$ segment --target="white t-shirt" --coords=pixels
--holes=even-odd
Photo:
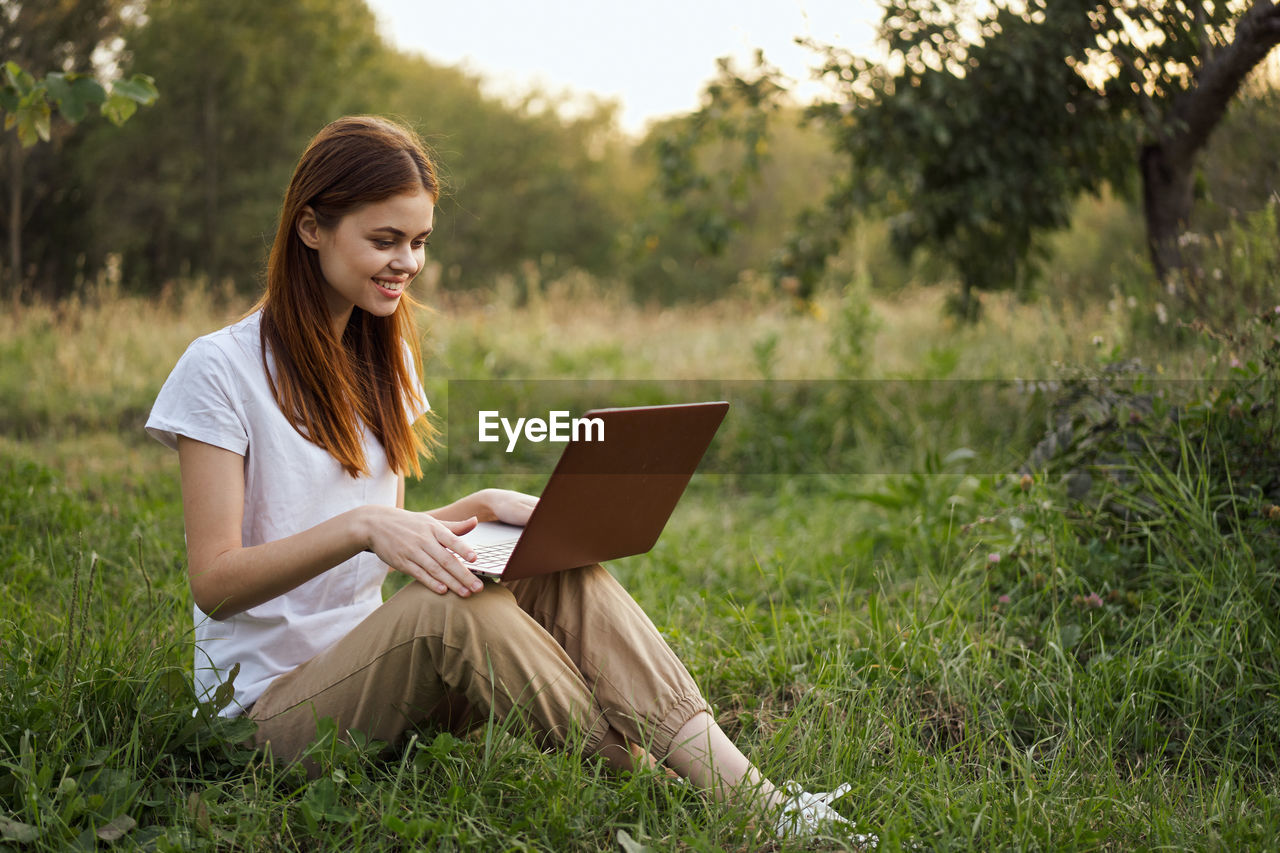
[[[180,434],[244,456],[245,490],[242,543],[246,548],[296,534],[355,507],[370,504],[395,505],[398,481],[377,438],[366,433],[364,443],[370,474],[352,478],[328,452],[304,438],[285,417],[272,395],[263,363],[259,311],[236,323],[192,342],[160,390],[146,425],[147,432],[174,450]],[[194,677],[196,693],[202,700],[211,697],[236,662],[241,665],[234,684],[236,700],[221,713],[232,717],[257,700],[274,678],[287,673],[332,645],[378,607],[387,567],[373,554],[363,553],[265,603],[219,622],[193,606],[196,640]]]

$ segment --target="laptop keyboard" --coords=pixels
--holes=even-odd
[[[519,538],[517,538],[501,542],[478,545],[472,547],[478,558],[474,561],[466,564],[471,570],[492,573],[498,573],[504,568]]]

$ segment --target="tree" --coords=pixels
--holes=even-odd
[[[768,265],[778,235],[829,186],[840,165],[819,129],[806,125],[801,108],[790,102],[780,74],[757,53],[754,73],[744,76],[726,58],[718,61],[719,73],[704,93],[706,107],[690,115],[675,117],[653,126],[637,148],[635,157],[652,189],[639,210],[629,236],[629,269],[636,295],[665,301],[718,296],[740,279],[744,271],[756,271]],[[811,290],[814,283],[779,275],[788,291]]]
[[[284,186],[307,140],[326,122],[343,114],[364,111],[375,65],[385,57],[374,17],[364,4],[334,0],[150,0],[146,17],[136,19],[122,32],[130,48],[125,67],[147,68],[166,95],[162,102],[118,132],[93,134],[77,153],[74,166],[92,225],[84,236],[89,268],[99,267],[115,254],[132,286],[148,289],[195,277],[253,287],[271,242]]]
[[[1272,55],[1264,66],[1258,69],[1233,102],[1227,115],[1216,129],[1202,158],[1201,178],[1198,182],[1196,222],[1199,230],[1213,232],[1227,227],[1239,217],[1264,207],[1273,197],[1280,198],[1280,159],[1277,155],[1275,141],[1280,138],[1280,53]]]
[[[1097,192],[1104,183],[1125,186],[1136,169],[1140,183],[1149,252],[1157,276],[1169,285],[1184,266],[1178,239],[1190,223],[1196,159],[1248,74],[1280,40],[1280,4],[1267,0],[1247,2],[1109,2],[1062,0],[1001,4],[993,16],[975,14],[975,4],[890,0],[880,32],[897,66],[852,58],[827,48],[823,75],[843,82],[845,97],[819,107],[857,171],[884,173],[901,192],[902,219],[896,232],[905,252],[922,243],[940,248],[960,272],[966,288],[998,286],[1016,278],[1040,233],[1064,225],[1069,203],[1081,191]],[[966,18],[979,28],[974,36],[965,37]],[[853,116],[849,123],[836,120],[841,113]]]
[[[823,262],[855,210],[874,209],[892,217],[894,243],[904,256],[925,246],[951,263],[963,283],[962,311],[973,289],[1012,286],[1026,279],[1045,233],[1066,224],[1074,197],[1110,185],[1125,189],[1140,185],[1150,258],[1158,278],[1175,289],[1184,263],[1178,241],[1190,221],[1197,158],[1248,74],[1280,40],[1280,4],[1271,0],[1231,0],[1212,2],[1137,0],[961,0],[886,0],[880,35],[888,58],[875,62],[835,47],[812,45],[825,59],[819,71],[833,94],[810,111],[831,130],[834,147],[846,160],[848,171],[828,197],[824,214],[810,213],[806,233],[797,233],[781,253],[780,269],[802,275]]]
[[[116,255],[129,286],[147,291],[200,279],[250,290],[256,286],[274,233],[282,193],[305,142],[327,122],[350,112],[390,114],[417,128],[435,148],[446,181],[430,257],[444,266],[446,282],[465,284],[543,256],[600,271],[607,269],[624,210],[605,184],[610,161],[590,155],[595,148],[611,154],[612,115],[607,108],[567,121],[552,107],[508,103],[483,94],[481,79],[393,49],[378,35],[375,18],[365,4],[339,0],[149,0],[146,17],[123,31],[130,47],[129,64],[149,70],[165,93],[164,101],[119,132],[94,134],[78,152],[75,165],[93,226],[85,231],[91,268]]]
[[[617,132],[613,105],[605,103],[582,104],[571,119],[562,115],[562,100],[535,91],[511,101],[484,94],[483,80],[465,70],[438,66],[422,57],[399,55],[389,70],[373,109],[404,117],[417,126],[434,150],[443,175],[445,192],[438,206],[432,258],[443,266],[445,287],[464,290],[520,268],[551,276],[571,266],[603,275],[614,271],[617,237],[627,219],[626,196],[615,181],[626,166],[618,161],[622,142]]]
[[[24,202],[29,194],[37,201],[49,194],[46,182],[32,180],[27,150],[40,141],[53,142],[55,128],[52,119],[55,112],[70,125],[82,121],[94,106],[115,125],[123,124],[141,104],[152,104],[158,95],[150,78],[140,74],[107,87],[94,76],[93,57],[100,52],[110,55],[125,7],[123,0],[64,0],[35,4],[18,0],[0,0],[0,46],[6,59],[0,86],[0,110],[4,115],[4,129],[14,131],[3,140],[6,151],[4,179],[8,204],[7,227],[9,285],[15,297],[20,293],[23,276],[22,231],[29,215]]]

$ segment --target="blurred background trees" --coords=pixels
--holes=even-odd
[[[276,213],[294,164],[308,138],[331,117],[361,109],[366,92],[376,83],[372,70],[382,49],[373,17],[363,5],[331,0],[285,3],[256,0],[151,0],[140,20],[123,31],[131,66],[149,69],[165,95],[161,103],[122,129],[98,128],[84,137],[67,169],[85,189],[85,214],[93,225],[80,230],[78,266],[91,276],[111,255],[118,255],[124,280],[147,290],[198,277],[217,284],[227,278],[251,290],[274,234]]]
[[[1144,221],[1147,251],[1156,280],[1186,299],[1197,259],[1185,250],[1207,145],[1247,79],[1280,41],[1280,5],[1270,0],[1177,3],[1074,0],[992,3],[930,0],[886,0],[879,35],[885,54],[879,60],[856,56],[838,46],[810,45],[825,59],[817,71],[829,85],[829,96],[808,111],[826,130],[844,166],[821,207],[805,212],[780,257],[779,271],[806,294],[859,216],[871,212],[889,223],[893,247],[904,260],[923,250],[944,261],[961,285],[956,309],[967,315],[973,310],[975,291],[1014,288],[1026,291],[1047,258],[1047,236],[1066,227],[1081,194],[1119,193],[1137,203]],[[771,69],[763,65],[712,85],[698,119],[714,140],[734,133],[700,117],[743,108],[742,91],[786,92]],[[1255,151],[1244,168],[1274,169],[1276,155]],[[673,171],[685,169],[694,145],[685,144]],[[758,115],[772,106],[768,98],[748,108]],[[1249,93],[1254,104],[1265,87],[1256,85]],[[1234,143],[1247,147],[1249,136],[1236,135]],[[755,168],[747,157],[741,169]]]
[[[67,217],[76,217],[78,198],[59,170],[61,145],[72,135],[69,125],[84,119],[92,106],[118,126],[128,119],[140,104],[150,104],[157,95],[150,79],[138,73],[108,89],[97,81],[98,76],[115,76],[106,71],[117,60],[121,44],[118,32],[137,7],[122,0],[63,0],[35,3],[18,0],[0,0],[0,57],[4,66],[0,76],[0,108],[6,132],[1,140],[6,253],[2,262],[4,287],[16,297],[30,272],[54,263],[47,250],[54,244],[41,241],[35,253],[25,253],[24,232],[58,230]],[[49,145],[32,150],[41,140]],[[62,121],[53,122],[55,112]]]
[[[1082,0],[1001,4],[984,13],[979,4],[890,0],[880,31],[890,59],[879,64],[827,47],[823,75],[838,82],[837,97],[815,109],[833,131],[836,148],[848,154],[855,173],[848,193],[831,204],[864,206],[898,190],[885,212],[895,217],[894,235],[904,255],[927,245],[951,261],[962,283],[962,311],[972,290],[1017,286],[1035,261],[1042,235],[1067,226],[1073,201],[1081,194],[1138,188],[1153,271],[1162,283],[1176,288],[1187,265],[1179,240],[1190,228],[1196,170],[1203,149],[1247,77],[1280,40],[1280,6],[1270,0],[1243,2],[1102,2]]]
[[[1263,60],[1280,35],[1275,2],[1183,3],[998,3],[887,0],[880,61],[851,56],[836,46],[812,46],[830,97],[808,110],[790,100],[789,85],[763,64],[743,74],[725,65],[698,112],[657,123],[638,139],[621,133],[611,103],[569,101],[539,92],[497,98],[477,75],[396,51],[382,39],[365,4],[333,0],[62,0],[40,3],[0,0],[0,45],[28,68],[90,73],[105,81],[145,71],[164,96],[121,128],[99,122],[57,129],[50,144],[31,149],[21,170],[3,170],[3,198],[22,198],[20,278],[46,298],[75,294],[105,276],[142,293],[198,283],[255,292],[284,186],[305,141],[328,120],[352,112],[390,113],[415,126],[436,150],[447,183],[431,252],[442,286],[456,291],[488,287],[500,276],[522,285],[580,269],[647,302],[709,299],[738,288],[775,286],[802,298],[858,280],[885,291],[913,283],[951,283],[967,313],[977,291],[1007,288],[1087,299],[1169,282],[1169,269],[1190,271],[1175,283],[1193,298],[1216,283],[1184,235],[1194,225],[1206,244],[1246,222],[1280,190],[1276,75]],[[1156,162],[1177,166],[1153,215]]]

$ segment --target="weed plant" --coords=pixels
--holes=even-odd
[[[1280,833],[1278,674],[1280,530],[1275,431],[1275,323],[1268,317],[1222,335],[1199,334],[1183,354],[1137,352],[1126,316],[1094,313],[1065,319],[1032,307],[990,307],[977,331],[924,320],[933,295],[874,305],[873,344],[857,357],[866,375],[907,379],[1057,375],[1040,412],[1018,423],[1065,437],[1020,468],[989,456],[1010,413],[948,396],[904,421],[887,415],[889,399],[805,399],[808,420],[770,421],[799,403],[734,410],[793,440],[822,440],[841,422],[859,431],[847,447],[863,473],[699,474],[655,549],[611,566],[691,669],[727,729],[770,777],[825,791],[850,781],[855,790],[837,805],[891,850],[912,842],[924,849],[1267,849]],[[95,304],[6,318],[0,388],[6,427],[0,453],[0,848],[18,850],[735,850],[846,849],[839,836],[778,843],[744,811],[722,806],[653,770],[615,776],[579,754],[538,752],[512,719],[463,736],[425,729],[394,749],[327,731],[313,749],[316,779],[243,747],[250,723],[216,716],[219,699],[197,704],[188,681],[192,645],[177,472],[173,458],[141,434],[138,417],[186,342],[236,312],[211,303],[149,308],[112,295]],[[432,399],[444,398],[443,377],[591,375],[602,378],[839,378],[822,367],[831,322],[817,314],[761,309],[744,322],[743,304],[700,307],[686,316],[620,305],[615,314],[549,286],[540,303],[457,307],[434,318]],[[411,483],[408,504],[429,507],[484,483],[536,489],[536,478],[455,474]],[[1157,379],[1178,374],[1207,378],[1195,393],[1159,398]],[[1145,358],[1121,383],[1095,381],[1135,354]],[[569,315],[575,334],[547,325]],[[1117,339],[1095,348],[1097,329]],[[1082,365],[1068,375],[1053,360]]]

